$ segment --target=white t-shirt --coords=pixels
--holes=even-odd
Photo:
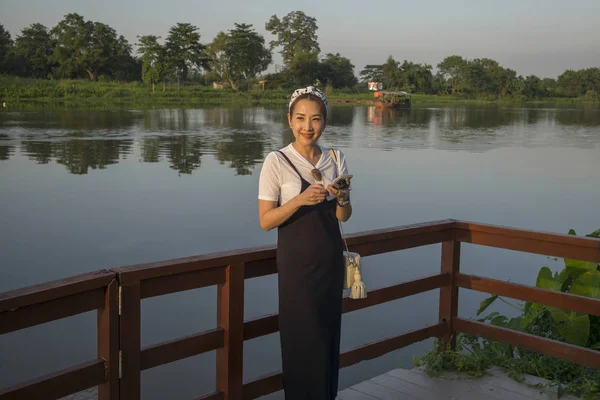
[[[261,171],[259,182],[258,200],[279,201],[281,206],[301,192],[301,181],[296,172],[283,156],[276,151],[272,151],[266,156]],[[321,157],[315,167],[320,170],[323,177],[323,184],[325,188],[338,176],[349,174],[344,155],[341,151],[334,149],[337,159],[337,166],[329,153],[330,149],[319,145],[322,153]],[[280,149],[290,160],[298,170],[304,179],[310,184],[314,184],[315,180],[311,174],[311,170],[315,168],[312,164],[296,151],[292,144]],[[330,199],[335,197],[330,196]]]

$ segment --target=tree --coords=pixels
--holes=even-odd
[[[600,68],[587,68],[589,69],[575,70],[568,70],[559,76],[557,80],[559,90],[566,95],[572,97],[582,96],[589,94],[596,97],[600,90]]]
[[[516,72],[509,69],[507,69],[508,73],[508,80],[506,86],[505,94],[503,95],[519,96],[523,95],[523,92],[525,88],[525,79],[521,76],[516,76]]]
[[[137,53],[141,55],[140,59],[142,63],[142,79],[143,81],[152,85],[152,90],[154,93],[155,87],[155,83],[164,78],[166,71],[165,48],[157,42],[160,37],[153,35],[146,35],[144,36],[138,36],[139,40]],[[163,93],[165,90],[164,83],[163,85]]]
[[[354,66],[348,58],[343,57],[338,53],[335,54],[329,53],[321,61],[322,66],[326,72],[327,76],[326,79],[334,88],[351,87],[357,84],[357,79],[354,74]]]
[[[497,61],[486,58],[481,59],[476,59],[469,63],[470,76],[472,88],[481,93],[492,94],[501,96],[505,96],[512,93],[511,89],[518,87],[516,72],[510,69],[502,67]]]
[[[368,82],[381,82],[383,78],[383,65],[366,65],[362,71],[358,74],[361,78],[361,82],[367,83]]]
[[[271,50],[276,47],[281,46],[282,48],[281,53],[285,64],[289,67],[297,55],[301,53],[319,53],[320,49],[317,40],[316,32],[318,28],[315,18],[307,16],[301,11],[294,11],[289,13],[281,20],[274,14],[264,27],[268,31],[277,36],[277,40],[270,41]]]
[[[112,77],[120,81],[137,81],[141,80],[141,62],[131,55],[132,47],[123,36],[119,36],[116,48],[115,61],[107,69],[107,73]]]
[[[197,27],[188,23],[177,23],[175,26],[171,27],[165,43],[166,51],[166,60],[167,68],[174,73],[178,83],[178,88],[181,79],[186,79],[190,70],[196,68],[208,68],[208,60],[205,53],[205,46],[200,43],[200,35]]]
[[[467,61],[460,56],[454,55],[445,58],[444,60],[437,65],[437,67],[442,76],[449,82],[452,90],[452,94],[458,93],[462,84],[464,84],[467,77]]]
[[[83,17],[74,13],[69,14],[52,29],[51,33],[56,41],[56,45],[51,60],[59,64],[57,74],[63,77],[76,77],[87,72],[91,81],[97,81],[99,74],[106,73],[118,63],[123,55],[130,55],[131,47],[123,36],[117,36],[116,31],[107,25],[99,22],[85,21]]]
[[[433,76],[432,85],[432,89],[433,93],[435,93],[439,95],[448,95],[451,89],[448,84],[443,74],[438,70],[436,74]]]
[[[580,96],[583,92],[583,86],[582,77],[579,71],[575,71],[570,69],[564,72],[557,77],[558,85],[562,93],[570,97],[575,97]]]
[[[13,45],[13,41],[9,31],[5,30],[4,26],[0,24],[0,72],[8,72],[9,67],[9,58],[11,50]]]
[[[514,70],[502,66],[496,61],[488,58],[476,59],[470,61],[466,60],[459,56],[451,56],[444,59],[438,66],[439,72],[449,84],[453,93],[464,92],[470,92],[476,94],[482,94],[498,96],[520,95],[525,88],[523,77],[518,77]]]
[[[523,91],[523,86],[517,75],[516,71],[509,68],[505,68],[500,66],[499,71],[495,77],[500,87],[499,92],[500,96],[519,95]]]
[[[211,73],[215,74],[217,79],[221,82],[227,79],[228,60],[225,51],[227,43],[229,39],[229,35],[221,31],[217,35],[213,41],[206,47],[206,53],[209,59],[208,64]]]
[[[16,38],[15,45],[15,53],[23,59],[26,64],[26,70],[29,76],[40,78],[46,78],[51,74],[53,65],[50,60],[56,46],[56,42],[48,30],[43,24],[35,23],[22,30],[21,35]]]
[[[499,94],[505,83],[504,75],[502,67],[494,60],[486,58],[474,59],[468,63],[468,72],[469,82],[472,90],[476,93],[495,94],[495,95]]]
[[[401,64],[394,60],[393,56],[389,56],[386,62],[381,67],[373,70],[379,75],[377,76],[383,84],[384,88],[389,90],[398,89],[406,90],[412,92],[429,93],[433,92],[433,85],[434,79],[431,72],[432,66],[427,64],[418,64],[410,62],[406,60]],[[363,70],[366,76],[369,73]]]
[[[225,45],[225,55],[227,59],[227,75],[233,89],[237,89],[238,85],[241,81],[247,81],[266,69],[271,62],[272,58],[270,50],[264,47],[265,42],[264,38],[251,29],[252,25],[235,23],[235,29],[230,30],[229,37]]]
[[[290,62],[290,66],[283,71],[284,81],[288,84],[296,87],[301,86],[312,85],[318,80],[325,83],[326,77],[324,74],[316,52],[299,52]]]
[[[558,86],[556,79],[550,78],[543,78],[541,84],[544,89],[549,97],[555,96]]]
[[[403,87],[404,83],[400,74],[398,62],[395,61],[394,58],[390,55],[387,60],[382,67],[382,82],[385,89],[390,89]]]
[[[431,72],[432,66],[427,64],[417,64],[405,60],[399,67],[399,71],[398,73],[400,77],[399,82],[402,82],[401,88],[406,89],[412,92],[431,93],[433,82],[433,77]]]
[[[523,87],[522,94],[530,98],[534,98],[545,97],[547,93],[544,87],[541,79],[534,75],[530,75],[525,78],[523,82]]]

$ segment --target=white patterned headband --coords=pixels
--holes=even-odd
[[[291,110],[294,103],[299,97],[306,94],[310,94],[316,96],[321,100],[324,105],[327,114],[328,111],[328,101],[326,97],[322,92],[322,91],[317,88],[313,86],[308,86],[308,87],[295,90],[291,97],[288,107],[289,112],[291,113]]]

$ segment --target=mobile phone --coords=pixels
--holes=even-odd
[[[349,179],[353,177],[353,175],[344,175],[340,176],[333,181],[333,184],[337,184],[340,190],[344,190],[348,188],[350,186],[346,179],[348,178]]]

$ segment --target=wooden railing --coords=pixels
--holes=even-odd
[[[281,373],[277,372],[249,382],[243,382],[243,341],[278,332],[278,316],[274,314],[251,320],[244,320],[244,280],[276,273],[275,247],[271,246],[131,266],[95,272],[0,294],[0,334],[6,333],[93,310],[98,312],[98,359],[15,386],[0,390],[0,400],[15,399],[55,399],[98,385],[100,399],[140,399],[140,371],[207,352],[216,350],[216,392],[205,395],[201,399],[253,399],[282,389]],[[355,348],[341,354],[340,369],[433,337],[452,343],[457,332],[463,332],[543,353],[600,369],[600,352],[457,317],[460,287],[600,316],[600,300],[494,280],[460,273],[460,256],[461,242],[600,263],[600,239],[545,233],[450,220],[445,220],[349,235],[347,240],[350,250],[359,252],[363,257],[427,245],[441,243],[441,269],[439,274],[387,287],[370,290],[367,298],[359,300],[344,299],[343,309],[345,313],[440,288],[439,321],[434,325]],[[212,330],[141,348],[140,334],[141,318],[140,311],[142,299],[217,285],[217,326]]]

